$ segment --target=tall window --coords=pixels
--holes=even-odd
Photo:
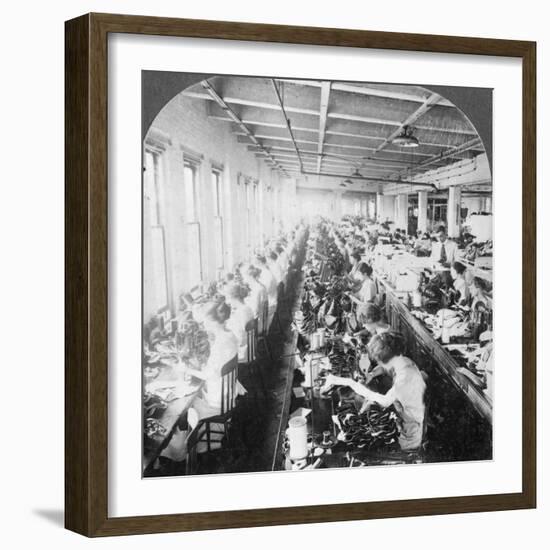
[[[215,259],[216,269],[220,270],[224,268],[224,235],[223,212],[223,194],[222,175],[221,171],[217,169],[213,169],[211,173],[212,195],[213,203],[214,225],[214,235]]]
[[[184,212],[186,243],[187,259],[186,263],[187,269],[188,286],[190,288],[200,283],[202,279],[202,256],[201,245],[198,184],[199,170],[198,164],[192,161],[184,160],[184,171],[183,175],[184,193]]]
[[[246,222],[245,241],[247,249],[246,251],[247,259],[250,259],[251,253],[252,241],[252,237],[254,233],[253,221],[253,199],[252,195],[253,191],[252,188],[253,186],[250,180],[245,180],[245,196],[246,218]]]
[[[253,190],[254,219],[254,238],[253,243],[255,247],[260,246],[262,241],[262,214],[261,209],[260,198],[259,183],[254,181]]]
[[[167,269],[164,228],[162,224],[161,213],[161,178],[160,155],[156,152],[146,149],[145,154],[144,187],[144,232],[149,233],[145,237],[149,245],[145,250],[144,262],[146,262],[145,270],[148,290],[151,294],[149,301],[155,311],[168,307],[168,292]]]
[[[198,221],[198,208],[197,185],[197,175],[198,169],[196,164],[185,161],[184,164],[184,187],[185,197],[184,201],[185,215],[185,219],[187,223]]]

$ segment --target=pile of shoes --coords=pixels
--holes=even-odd
[[[360,414],[356,411],[354,403],[349,400],[344,400],[338,408],[335,421],[340,429],[338,439],[346,443],[348,447],[369,451],[376,450],[392,450],[398,448],[398,437],[399,433],[398,422],[398,417],[393,406],[383,408],[377,404],[372,404],[366,412]]]
[[[351,378],[356,369],[356,358],[355,349],[347,346],[340,340],[334,340],[332,347],[328,355],[331,367],[331,373],[337,376]]]

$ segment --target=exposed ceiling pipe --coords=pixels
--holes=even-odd
[[[202,86],[212,98],[227,114],[232,120],[234,122],[239,125],[256,146],[264,152],[278,169],[288,178],[288,174],[286,171],[276,160],[271,154],[258,140],[250,130],[225,102],[207,80],[203,80],[201,83]]]
[[[386,184],[405,185],[412,186],[429,187],[435,191],[439,190],[434,184],[421,182],[394,180],[387,180],[380,178],[364,176],[341,174],[336,174],[320,172],[314,172],[301,170],[302,175],[321,176],[333,178],[341,178],[354,180],[358,180],[375,183]]]
[[[278,101],[285,120],[286,125],[297,155],[300,167],[300,171],[303,172],[303,166],[302,161],[298,147],[291,128],[290,121],[284,108],[283,101],[276,83],[275,79],[271,79]]]
[[[424,168],[432,164],[437,163],[473,148],[482,143],[480,137],[473,138],[475,139],[470,140],[459,146],[450,149],[421,162],[414,167],[407,170],[410,172],[415,172]]]

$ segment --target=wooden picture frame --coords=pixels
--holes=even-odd
[[[536,46],[534,42],[318,28],[103,14],[88,14],[66,22],[65,175],[66,294],[65,435],[65,523],[67,528],[87,536],[101,536],[353,520],[532,508],[536,506],[536,118]],[[107,38],[109,33],[118,33],[317,45],[342,46],[396,50],[514,57],[522,60],[523,85],[523,272],[522,459],[522,491],[517,493],[263,509],[116,518],[108,516],[108,492],[107,329],[108,325],[107,102]]]

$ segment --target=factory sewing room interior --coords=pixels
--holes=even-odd
[[[455,104],[428,88],[409,85],[197,75],[195,82],[183,88],[158,112],[143,141],[143,434],[143,477],[352,468],[492,459],[493,339],[492,297],[493,195],[490,158],[478,130]]]

